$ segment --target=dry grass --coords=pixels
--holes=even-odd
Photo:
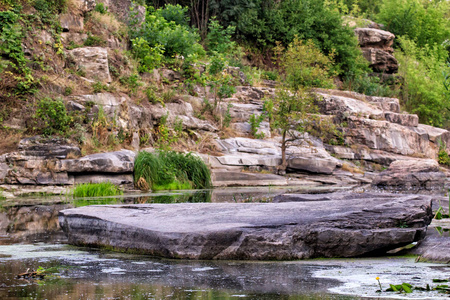
[[[24,138],[25,137],[22,133],[14,131],[8,130],[0,129],[0,155],[6,153],[10,152],[17,151],[17,146],[20,140]]]
[[[344,162],[342,166],[342,170],[351,172],[353,174],[364,174],[365,172],[361,169],[348,163]]]

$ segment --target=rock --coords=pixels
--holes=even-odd
[[[163,204],[88,206],[60,211],[59,221],[71,244],[111,248],[170,258],[189,259],[226,259],[271,260],[305,259],[319,257],[355,257],[365,255],[383,254],[387,251],[423,239],[428,225],[432,219],[431,198],[427,196],[413,195],[401,195],[379,196],[379,194],[356,194],[348,193],[345,197],[329,200],[307,202],[265,203],[188,203],[167,205]]]
[[[181,77],[180,73],[170,69],[162,68],[161,70],[160,68],[160,73],[163,80],[165,79],[166,80],[169,82],[173,82],[181,79]]]
[[[393,52],[392,46],[394,41],[395,35],[387,31],[371,28],[355,28],[354,31],[358,37],[359,43],[361,47],[368,47],[373,48],[382,49],[391,53]]]
[[[70,44],[71,42],[78,45],[83,45],[86,40],[88,37],[88,35],[84,33],[68,32],[62,32],[61,35],[61,41],[66,44]]]
[[[380,173],[373,181],[372,185],[381,188],[405,189],[409,190],[413,189],[418,190],[443,190],[445,179],[446,177],[444,173],[440,171],[439,165],[436,160],[428,159],[412,159],[410,160],[403,160],[395,161],[390,165],[388,169]]]
[[[309,158],[298,156],[292,156],[287,159],[288,167],[290,169],[311,172],[311,173],[328,174],[332,174],[335,169],[337,165],[335,161],[317,158]]]
[[[82,47],[67,51],[68,55],[72,58],[76,65],[80,68],[85,72],[85,78],[92,80],[96,80],[108,83],[112,81],[109,71],[108,60],[108,54],[106,48],[98,47]]]
[[[398,68],[398,62],[393,55],[386,51],[380,49],[374,48],[363,48],[362,50],[364,58],[370,63],[370,66],[374,71],[379,72],[391,74],[397,72]]]
[[[140,26],[143,21],[145,20],[146,10],[144,6],[134,4],[134,1],[130,0],[100,0],[108,7],[108,11],[112,13],[121,21],[125,23],[129,23],[130,19],[130,13],[131,7],[135,14],[134,18],[137,18],[138,22],[137,26]]]
[[[261,87],[240,86],[236,86],[236,90],[235,97],[245,102],[251,102],[258,101],[257,104],[261,104],[261,102],[260,102],[264,97],[274,95],[275,93],[275,88]]]
[[[247,122],[249,121],[251,116],[254,115],[259,116],[262,112],[262,105],[249,104],[237,103],[223,103],[222,106],[222,111],[227,111],[229,104],[229,111],[230,115],[232,118],[233,122]]]
[[[113,174],[115,175],[107,174],[95,174],[91,175],[78,175],[74,176],[74,184],[91,183],[95,183],[110,182],[113,184],[118,185],[127,184],[131,184],[134,182],[132,174]]]
[[[66,158],[69,156],[75,157],[79,157],[81,154],[80,148],[71,144],[68,140],[61,138],[53,137],[33,136],[35,137],[26,138],[21,140],[18,145],[18,148],[20,152],[20,155],[26,156],[30,156],[39,157],[39,159],[59,158],[62,159]]]
[[[391,112],[400,113],[400,107],[399,100],[395,98],[381,97],[373,96],[369,96],[351,91],[347,91],[317,88],[313,91],[321,97],[325,95],[328,97],[335,96],[347,98],[350,98],[354,100],[359,100],[363,104],[356,104],[359,106],[364,105],[371,104],[368,108],[363,106],[363,111],[372,110],[374,106],[380,110],[387,112]],[[344,102],[345,105],[352,107],[352,101],[347,104]]]
[[[354,146],[350,148],[342,146],[327,146],[327,150],[334,154],[337,157],[341,159],[358,160],[363,160],[376,163],[385,166],[390,165],[393,161],[400,160],[407,160],[412,158],[380,150],[373,150],[363,146]]]
[[[134,168],[134,160],[136,155],[133,151],[127,150],[122,150],[120,151],[88,155],[78,159],[69,159],[57,161],[54,168],[57,172],[80,173],[132,173]]]
[[[71,14],[65,13],[67,14],[61,14],[60,17],[60,22],[63,32],[82,32],[84,29],[84,19],[82,16]]]
[[[386,112],[385,111],[384,116],[386,120],[392,123],[396,123],[404,126],[415,127],[417,127],[419,123],[419,119],[417,115],[415,114],[402,114],[390,112]]]
[[[258,173],[244,172],[230,171],[232,170],[222,171],[218,170],[212,172],[212,184],[214,187],[251,186],[283,186],[288,184],[286,177],[273,174]]]
[[[230,66],[225,69],[226,73],[227,72],[236,79],[241,83],[239,84],[245,84],[247,83],[247,79],[245,75],[240,69],[239,67],[232,67]]]
[[[433,158],[437,155],[437,149],[431,145],[427,133],[419,134],[408,127],[386,121],[365,119],[351,116],[347,118],[347,127],[343,127],[345,141],[347,145],[364,145],[372,149],[385,151],[403,155],[415,155],[419,154],[424,157]]]
[[[315,93],[320,97],[318,103],[321,113],[329,115],[355,115],[369,117],[378,119],[383,118],[383,111],[369,103],[352,98],[334,95],[326,94],[321,92]]]
[[[79,10],[83,13],[85,13],[91,11],[95,8],[96,4],[96,0],[72,0],[70,4],[74,6],[75,6],[75,8]]]
[[[369,96],[365,99],[375,105],[380,109],[384,111],[390,111],[395,113],[399,113],[400,111],[400,106],[399,101],[397,98],[379,97],[373,96]]]

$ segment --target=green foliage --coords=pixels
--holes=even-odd
[[[198,42],[200,38],[195,31],[180,20],[180,15],[184,14],[185,10],[178,6],[171,6],[169,4],[167,9],[159,9],[155,11],[152,7],[148,7],[145,22],[140,26],[131,26],[131,34],[133,45],[132,50],[135,56],[140,62],[144,70],[150,70],[153,66],[158,64],[162,55],[168,60],[180,55],[189,60],[192,61],[205,54],[204,49]],[[176,19],[174,20],[167,20],[164,16]]]
[[[108,85],[99,81],[96,81],[96,82],[92,84],[93,92],[96,93],[100,93],[104,91],[110,91],[110,89]]]
[[[99,12],[101,14],[106,14],[108,9],[108,7],[103,3],[97,3],[94,9],[94,11]]]
[[[88,35],[88,37],[84,42],[84,46],[93,47],[99,47],[106,46],[106,41],[102,38],[98,36]]]
[[[19,8],[0,12],[0,57],[7,59],[5,62],[0,59],[0,71],[2,71],[9,66],[19,75],[14,77],[17,81],[15,93],[20,94],[34,93],[37,81],[32,75],[32,71],[30,67],[28,67],[29,60],[26,58],[22,48],[22,40],[24,37],[21,26],[19,22],[21,17]]]
[[[42,130],[44,135],[60,134],[61,135],[65,134],[69,128],[70,123],[72,122],[72,117],[68,116],[66,108],[63,101],[59,99],[54,100],[50,98],[44,98],[39,101],[37,110],[36,111],[36,118],[40,119],[43,123]]]
[[[157,10],[156,9],[155,15],[159,16],[159,17],[163,18],[169,22],[173,22],[177,25],[183,26],[185,27],[189,26],[188,8],[186,7],[182,7],[182,6],[178,4],[176,5],[168,4],[163,7]]]
[[[439,140],[438,145],[439,143],[438,161],[439,164],[443,165],[450,166],[450,157],[447,151],[446,152],[446,147],[445,143]]]
[[[160,66],[164,57],[164,48],[162,45],[158,44],[151,46],[148,41],[141,37],[139,37],[132,40],[132,44],[133,54],[134,58],[138,60],[139,64],[138,69],[139,72],[149,72],[155,68]]]
[[[385,29],[393,33],[398,37],[403,37],[413,41],[420,47],[427,45],[440,45],[446,40],[450,38],[450,22],[448,15],[450,12],[450,3],[447,1],[433,1],[411,0],[383,0],[380,8],[380,12],[377,16],[377,21],[384,24],[386,27]]]
[[[409,112],[418,114],[421,123],[427,124],[440,127],[448,126],[450,108],[450,104],[445,86],[445,75],[448,70],[446,63],[448,53],[442,46],[438,46],[419,48],[415,42],[403,38],[399,38],[400,44],[404,52],[398,52],[396,56],[399,62],[399,74],[403,80],[401,92],[402,100],[405,107]]]
[[[287,51],[282,55],[280,65],[284,71],[285,75],[285,79],[290,88],[297,90],[301,87],[314,87],[333,88],[332,68],[333,66],[333,53],[328,56],[324,55],[314,44],[311,40],[304,42],[296,37],[288,47]]]
[[[335,54],[335,69],[338,73],[350,76],[359,74],[367,70],[367,64],[362,57],[358,42],[352,29],[342,25],[342,20],[339,11],[326,6],[327,0],[289,0],[279,1],[275,0],[225,1],[211,1],[211,8],[223,26],[236,26],[236,35],[238,39],[255,46],[259,49],[266,49],[274,47],[277,41],[281,41],[284,46],[290,44],[296,36],[303,40],[312,40],[317,47],[326,55]]]
[[[143,179],[152,190],[171,189],[188,189],[192,188],[201,189],[210,187],[210,172],[208,168],[201,158],[190,153],[186,154],[170,151],[159,150],[158,152],[152,153],[141,151],[136,158],[134,172],[135,184],[142,186]]]
[[[405,283],[401,283],[403,284],[397,285],[390,284],[390,288],[389,288],[385,291],[390,291],[404,293],[411,293],[413,288],[411,284]]]
[[[235,26],[228,26],[227,28],[223,28],[217,20],[214,18],[210,20],[209,28],[208,26],[209,31],[207,35],[207,47],[210,54],[215,52],[220,53],[227,53],[231,51],[235,46],[235,42],[231,41],[231,37],[235,31]]]
[[[75,186],[72,193],[74,198],[102,197],[122,195],[123,193],[117,186],[108,181],[109,182],[95,183],[91,183],[79,184]]]
[[[265,119],[265,115],[263,114],[257,116],[253,114],[250,117],[249,122],[251,126],[251,133],[253,137],[260,139],[264,138],[264,133],[258,133],[258,131],[260,127],[261,122]]]
[[[137,74],[132,74],[134,75],[127,76],[123,76],[119,78],[120,83],[127,86],[129,88],[130,92],[132,95],[136,94],[137,91],[139,87],[143,85],[143,84],[140,80],[140,76]]]
[[[344,85],[344,89],[354,91],[362,94],[371,96],[390,97],[396,97],[396,92],[390,88],[387,84],[381,82],[380,78],[376,76],[371,76],[366,73],[352,78],[346,78]]]

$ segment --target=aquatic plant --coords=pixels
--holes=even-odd
[[[210,188],[210,172],[208,168],[201,158],[191,153],[186,154],[173,151],[167,151],[159,150],[153,153],[140,151],[135,161],[134,177],[136,186],[144,190],[151,188],[153,190],[196,189]]]
[[[108,181],[109,182],[95,183],[91,183],[79,184],[75,186],[72,193],[74,198],[100,197],[107,196],[113,196],[122,195],[123,193],[117,186]]]

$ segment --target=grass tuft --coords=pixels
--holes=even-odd
[[[80,184],[76,185],[73,191],[73,197],[76,198],[100,197],[109,196],[113,196],[122,195],[123,193],[117,186],[108,181],[109,182],[95,183],[96,184],[90,183]]]
[[[201,158],[190,153],[186,154],[173,151],[166,151],[160,150],[153,153],[140,151],[135,161],[134,177],[136,185],[139,187],[146,186],[142,184],[143,179],[152,190],[168,190],[191,189],[198,189],[209,188],[211,184],[210,179],[210,172],[208,168]]]

